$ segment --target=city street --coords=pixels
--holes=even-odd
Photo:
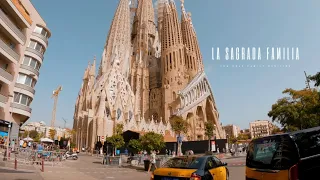
[[[8,180],[24,179],[41,180],[51,180],[62,179],[75,180],[84,179],[89,180],[106,179],[130,180],[134,177],[136,179],[149,180],[150,175],[148,173],[138,169],[126,168],[113,167],[107,166],[101,164],[101,158],[84,155],[80,155],[78,160],[68,160],[61,166],[45,166],[45,171],[43,172],[40,171],[40,166],[35,166],[26,170],[27,168],[21,165],[19,166],[18,170],[13,170],[13,168],[2,168],[2,164],[0,167],[1,179]],[[245,157],[234,157],[232,158],[223,159],[222,161],[227,162],[230,173],[230,180],[240,180],[245,179],[245,169],[244,167]]]

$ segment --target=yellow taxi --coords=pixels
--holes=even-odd
[[[320,125],[319,127],[281,134],[258,138],[251,141],[248,147],[246,162],[246,180],[319,180],[320,166]]]
[[[229,171],[227,167],[227,163],[223,163],[216,157],[211,155],[206,155],[204,156],[181,156],[172,158],[167,161],[162,167],[155,170],[151,176],[151,180],[229,180]]]

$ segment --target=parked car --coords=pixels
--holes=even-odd
[[[319,179],[318,175],[320,171],[320,125],[319,127],[302,130],[290,133],[280,134],[266,137],[262,137],[251,141],[249,145],[246,160],[246,180],[268,180],[272,179],[291,180],[308,180]]]

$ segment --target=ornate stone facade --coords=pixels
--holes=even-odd
[[[81,89],[76,103],[74,117],[74,128],[77,132],[77,144],[81,147],[93,148],[95,143],[113,134],[116,124],[120,123],[124,124],[124,130],[130,130],[147,132],[152,131],[165,135],[167,131],[174,137],[169,120],[171,115],[180,115],[190,123],[191,128],[185,139],[192,140],[202,140],[206,138],[204,134],[204,123],[210,121],[216,125],[216,138],[225,138],[223,134],[219,116],[209,82],[204,71],[202,58],[195,30],[192,24],[191,15],[186,12],[183,0],[181,5],[182,11],[181,21],[179,23],[175,0],[158,0],[156,12],[153,7],[152,0],[141,0],[134,2],[127,0],[120,0],[118,7],[111,25],[97,76],[95,74],[95,67],[96,61],[86,69]],[[134,14],[132,21],[129,17],[132,13]],[[156,22],[155,15],[158,17]]]

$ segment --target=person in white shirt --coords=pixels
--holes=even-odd
[[[156,152],[155,151],[151,151],[150,160],[150,162],[148,172],[149,173],[152,166],[152,164],[155,168],[156,169],[157,169],[156,162]]]

